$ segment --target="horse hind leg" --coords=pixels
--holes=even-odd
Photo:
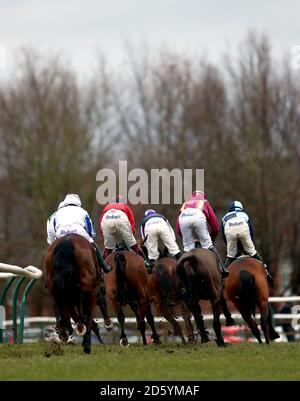
[[[97,322],[93,319],[92,318],[91,324],[91,328],[94,333],[96,336],[100,344],[104,344],[104,343],[101,337],[99,328]]]
[[[196,340],[194,334],[194,328],[191,321],[191,318],[189,310],[187,309],[185,305],[182,306],[183,312],[183,317],[185,325],[186,333],[188,339],[188,343],[192,344],[196,342]]]
[[[150,303],[147,308],[146,317],[147,321],[151,328],[152,332],[152,338],[154,343],[157,344],[161,344],[160,337],[156,330],[154,318],[152,313]]]
[[[220,318],[221,310],[221,305],[220,301],[218,301],[214,303],[212,301],[213,317],[213,328],[216,335],[216,342],[218,346],[225,347],[225,343],[222,335],[221,328]]]
[[[271,320],[272,319],[269,319],[270,312],[269,305],[266,303],[264,303],[260,305],[261,317],[260,322],[261,320],[261,327],[264,334],[265,340],[267,344],[269,344],[271,339],[270,325],[269,324]],[[272,334],[274,337],[274,331],[276,335],[277,334],[273,328],[272,324],[271,327],[273,330]]]
[[[226,326],[232,326],[236,325],[235,321],[232,317],[231,312],[229,310],[226,300],[222,294],[221,301],[222,308],[226,321]]]
[[[201,343],[205,343],[210,341],[208,334],[208,332],[204,324],[204,321],[201,309],[199,302],[195,301],[194,301],[189,304],[189,308],[193,314],[197,328],[201,338]]]
[[[97,300],[97,304],[99,307],[104,320],[104,326],[107,331],[111,331],[113,328],[113,324],[108,314],[108,310],[107,303],[105,297],[105,287],[103,286],[101,286],[99,292]]]
[[[183,344],[186,345],[187,343],[187,342],[182,331],[181,325],[178,322],[174,316],[174,314],[170,311],[165,308],[161,308],[162,314],[167,321],[172,325],[173,329],[173,334],[174,336],[178,336],[180,337]]]
[[[147,307],[143,302],[139,304],[138,303],[136,309],[136,313],[137,325],[142,337],[143,343],[143,345],[147,345],[146,334],[146,326],[145,317],[147,313]]]
[[[252,333],[258,341],[260,343],[262,343],[260,332],[254,319],[251,315],[251,311],[247,311],[243,310],[244,311],[240,311],[243,318],[248,325]]]
[[[265,340],[267,345],[268,344],[270,343],[270,339],[269,330],[267,323],[267,315],[266,317],[265,313],[261,313],[261,317],[260,321],[261,323],[261,328],[264,334]]]
[[[93,301],[92,296],[90,292],[81,292],[80,296],[81,300],[81,305],[83,322],[86,329],[84,335],[83,333],[83,338],[82,345],[84,353],[89,354],[91,353],[91,337],[92,315],[92,309]]]
[[[129,345],[129,344],[125,331],[125,318],[124,313],[121,307],[121,306],[118,305],[117,308],[117,318],[121,328],[120,339],[120,343],[121,347],[128,347]]]
[[[279,334],[276,332],[273,326],[272,317],[272,312],[270,308],[270,305],[268,305],[268,313],[267,322],[269,329],[270,336],[270,340],[272,341],[276,339],[280,338]]]

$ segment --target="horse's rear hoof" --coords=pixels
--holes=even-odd
[[[89,354],[91,353],[91,348],[85,347],[83,349],[84,353]]]
[[[62,340],[60,338],[58,333],[54,331],[54,332],[51,333],[44,339],[48,342],[55,343],[59,344],[57,343],[62,343]]]
[[[195,344],[196,342],[195,336],[193,335],[189,335],[188,338],[188,344]]]
[[[188,345],[188,343],[185,338],[184,336],[180,336],[182,337],[179,336],[182,342],[183,345]]]
[[[153,339],[153,344],[157,345],[161,345],[162,343],[159,337]]]
[[[76,330],[76,334],[79,336],[84,336],[86,333],[86,326],[83,324],[77,324]]]
[[[70,335],[67,341],[67,344],[70,345],[76,345],[76,340],[75,336],[71,335]]]
[[[113,327],[113,323],[112,323],[111,319],[107,319],[106,321],[105,319],[104,326],[105,328],[107,332],[108,332],[112,331]]]
[[[122,338],[120,341],[120,346],[123,347],[129,347],[129,343],[127,338]]]
[[[280,336],[276,331],[273,332],[271,332],[270,335],[270,339],[273,341],[281,337]]]
[[[209,337],[206,335],[205,336],[201,336],[201,344],[202,344],[206,343],[210,341]]]
[[[233,318],[230,318],[226,319],[226,327],[233,326],[237,325],[236,324],[235,320]]]
[[[216,339],[216,343],[218,347],[226,347],[226,345],[223,339]]]

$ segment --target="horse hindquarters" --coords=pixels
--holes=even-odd
[[[70,335],[70,311],[74,302],[76,303],[79,296],[79,293],[75,278],[75,267],[76,263],[75,256],[75,249],[73,243],[69,240],[65,240],[56,247],[53,252],[53,284],[51,287],[51,292],[54,299],[54,309],[57,322],[56,328],[59,328],[59,335],[62,340],[67,340],[68,335],[68,331]]]

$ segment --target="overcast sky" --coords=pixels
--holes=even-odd
[[[87,73],[93,65],[96,52],[101,49],[106,52],[112,61],[121,61],[124,54],[124,41],[137,45],[146,42],[153,51],[166,44],[169,48],[195,54],[204,52],[214,61],[219,59],[228,46],[234,50],[250,28],[267,34],[270,38],[276,55],[289,52],[291,47],[300,44],[300,0],[138,0],[0,0],[0,76],[9,73],[13,69],[12,54],[21,46],[32,46],[42,51],[61,52],[81,74]],[[6,54],[6,70],[3,69],[3,48]]]

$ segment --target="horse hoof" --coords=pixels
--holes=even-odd
[[[108,320],[104,322],[104,326],[107,332],[108,332],[112,331],[113,327],[113,324],[111,320],[109,318]]]
[[[158,337],[154,339],[153,340],[153,344],[157,345],[161,345],[162,343],[159,337]]]
[[[210,340],[208,336],[204,336],[202,337],[201,338],[201,344],[203,344],[209,342]]]
[[[218,339],[220,340],[216,339],[216,342],[217,346],[222,347],[226,347],[226,345],[223,339]]]
[[[63,342],[62,341],[60,338],[58,333],[56,332],[54,332],[50,334],[46,337],[46,341],[49,342],[58,344]]]
[[[75,336],[71,335],[70,335],[67,341],[67,344],[70,345],[74,345],[76,344],[76,340]]]
[[[83,349],[84,353],[89,354],[91,353],[91,348],[85,347]]]
[[[272,332],[270,336],[270,339],[273,341],[281,337],[280,336],[277,332]]]
[[[196,341],[195,337],[190,335],[189,337],[188,335],[188,344],[195,344],[196,342]]]
[[[86,326],[83,324],[78,324],[76,328],[76,334],[79,336],[84,336],[86,333]]]
[[[179,335],[179,339],[180,338],[183,345],[188,345],[188,343],[184,337],[182,336],[181,338]]]
[[[123,347],[129,347],[129,343],[127,338],[122,338],[120,341],[120,346]]]
[[[234,319],[233,318],[230,318],[226,319],[226,327],[233,326],[237,325],[236,324]]]

